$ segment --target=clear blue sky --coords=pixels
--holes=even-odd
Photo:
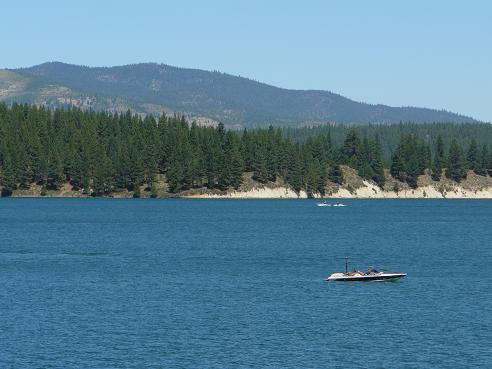
[[[94,66],[108,66],[150,61],[179,66],[221,71],[251,78],[285,88],[329,90],[360,101],[398,106],[405,105],[440,108],[492,122],[492,1],[416,0],[381,0],[259,1],[255,0],[203,1],[112,1],[108,0],[60,1],[16,1],[2,2],[0,25],[1,42],[0,67],[16,68],[54,60]]]

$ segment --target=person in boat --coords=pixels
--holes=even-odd
[[[371,274],[375,274],[380,272],[378,271],[374,268],[371,266],[368,269],[367,273],[368,275]]]
[[[361,276],[365,275],[365,273],[356,269],[355,269],[351,272],[349,272],[345,275],[350,276]]]

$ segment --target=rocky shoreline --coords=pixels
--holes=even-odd
[[[158,186],[159,190],[157,194],[151,194],[148,187],[141,186],[139,198],[176,198],[199,199],[302,199],[309,198],[358,199],[492,199],[492,178],[487,176],[480,176],[470,171],[466,179],[459,183],[450,180],[443,177],[440,181],[433,181],[428,173],[419,177],[417,188],[410,188],[407,184],[397,181],[388,175],[385,186],[381,188],[374,183],[360,178],[351,168],[344,168],[344,184],[340,185],[332,183],[327,183],[325,195],[316,194],[308,195],[303,189],[298,193],[288,186],[281,179],[273,183],[261,184],[253,180],[251,175],[246,174],[242,185],[238,190],[220,191],[203,188],[193,189],[178,193],[168,193],[165,181],[159,182]],[[42,195],[41,186],[34,185],[28,190],[15,190],[11,197],[46,197],[69,198],[90,198],[91,196],[80,191],[74,191],[68,182],[57,191],[50,191]],[[132,191],[120,191],[101,197],[108,198],[131,198],[136,197]]]

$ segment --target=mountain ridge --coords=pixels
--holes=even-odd
[[[281,88],[251,79],[220,72],[178,67],[155,63],[143,63],[109,67],[97,67],[81,66],[59,62],[49,62],[26,68],[0,70],[0,100],[36,103],[54,107],[72,105],[87,109],[115,111],[123,111],[130,109],[137,113],[154,114],[165,112],[183,114],[191,118],[204,119],[214,123],[220,121],[231,127],[249,127],[273,125],[295,126],[328,123],[397,123],[401,121],[412,121],[418,123],[442,122],[459,123],[477,122],[474,118],[441,110],[413,107],[393,107],[381,104],[371,104],[355,101],[333,92],[322,90],[301,90]],[[27,79],[28,83],[19,91],[8,87],[9,80],[2,73],[15,73],[17,79]],[[38,84],[37,89],[29,87]]]

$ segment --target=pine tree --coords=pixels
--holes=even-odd
[[[306,181],[305,185],[306,191],[306,192],[309,198],[312,198],[317,191],[318,185],[318,169],[316,163],[317,162],[312,162],[307,165]]]
[[[405,178],[408,185],[412,188],[417,188],[417,184],[418,176],[420,171],[418,157],[415,155],[411,155],[406,165],[406,169],[405,170],[406,174],[406,178]]]
[[[142,185],[145,177],[145,173],[143,159],[141,152],[134,146],[130,146],[130,160],[128,170],[128,190],[135,191],[136,188]]]
[[[396,179],[403,181],[405,180],[405,166],[403,160],[402,155],[399,149],[397,149],[397,150],[393,156],[390,171],[391,175]]]
[[[318,171],[317,175],[316,192],[322,196],[323,197],[324,196],[326,192],[327,174],[326,169],[323,165],[322,163],[318,163],[317,167]]]
[[[472,140],[469,147],[468,148],[466,157],[467,163],[467,168],[474,171],[476,173],[480,171],[480,157],[477,143],[475,139],[472,139]]]
[[[400,141],[392,158],[392,162],[390,172],[392,176],[400,181],[406,181],[410,187],[415,188],[417,187],[418,176],[424,173],[424,170],[430,166],[431,157],[429,148],[422,140],[418,140],[414,135],[402,135]]]
[[[485,176],[487,175],[487,167],[489,155],[489,151],[487,147],[488,146],[484,144],[482,147],[479,158],[479,165],[477,169],[475,171],[478,175]]]
[[[303,179],[302,178],[302,169],[298,151],[294,148],[292,148],[290,154],[290,162],[286,180],[295,192],[297,193],[301,192]]]
[[[184,170],[181,162],[177,161],[176,162],[172,162],[166,174],[166,175],[170,193],[175,193],[181,190],[184,177]]]
[[[356,168],[360,177],[367,179],[372,179],[374,176],[374,172],[372,166],[371,167],[372,161],[372,155],[373,153],[370,146],[367,136],[363,140],[359,154],[358,167]]]
[[[343,173],[341,169],[340,165],[336,164],[330,169],[329,174],[329,176],[328,177],[331,182],[336,183],[342,185],[343,183]]]
[[[226,136],[225,153],[226,160],[228,169],[229,179],[229,185],[237,189],[239,188],[242,182],[242,176],[244,169],[244,163],[240,151],[239,142],[236,138],[236,136],[229,131]]]
[[[14,170],[10,156],[7,152],[3,159],[2,171],[0,173],[0,183],[2,187],[1,192],[1,197],[6,197],[11,196],[13,192],[17,187],[17,182],[16,182]]]
[[[454,181],[459,182],[466,177],[466,171],[465,160],[463,150],[461,146],[456,139],[453,139],[449,150],[448,159],[448,163],[446,171],[446,176]]]
[[[257,149],[256,157],[254,159],[253,166],[254,170],[253,171],[253,179],[261,183],[267,183],[269,178],[268,167],[267,154],[265,149],[260,145]]]
[[[488,153],[488,155],[486,159],[485,158],[486,165],[485,163],[487,174],[490,176],[492,176],[492,150],[487,149]]]
[[[370,162],[370,166],[372,171],[371,179],[378,184],[379,187],[383,189],[385,182],[384,166],[382,156],[382,150],[378,135],[374,140],[369,141]]]
[[[58,190],[63,183],[64,182],[63,165],[62,161],[59,154],[55,152],[52,152],[49,158],[48,165],[48,169],[46,181],[46,188],[49,190]]]
[[[98,163],[95,168],[93,182],[92,187],[94,196],[100,196],[106,194],[110,194],[114,189],[114,172],[111,160],[104,154],[100,159]]]
[[[436,150],[433,162],[432,163],[432,179],[435,181],[440,181],[445,161],[444,152],[444,148],[443,141],[441,136],[438,136],[436,143]]]
[[[351,128],[348,133],[345,139],[341,152],[344,162],[353,168],[359,168],[360,163],[359,163],[361,147],[361,143],[357,131],[353,128]]]
[[[88,171],[87,164],[83,162],[80,152],[75,152],[72,160],[69,178],[73,190],[77,191],[84,188],[84,179],[88,176]]]

